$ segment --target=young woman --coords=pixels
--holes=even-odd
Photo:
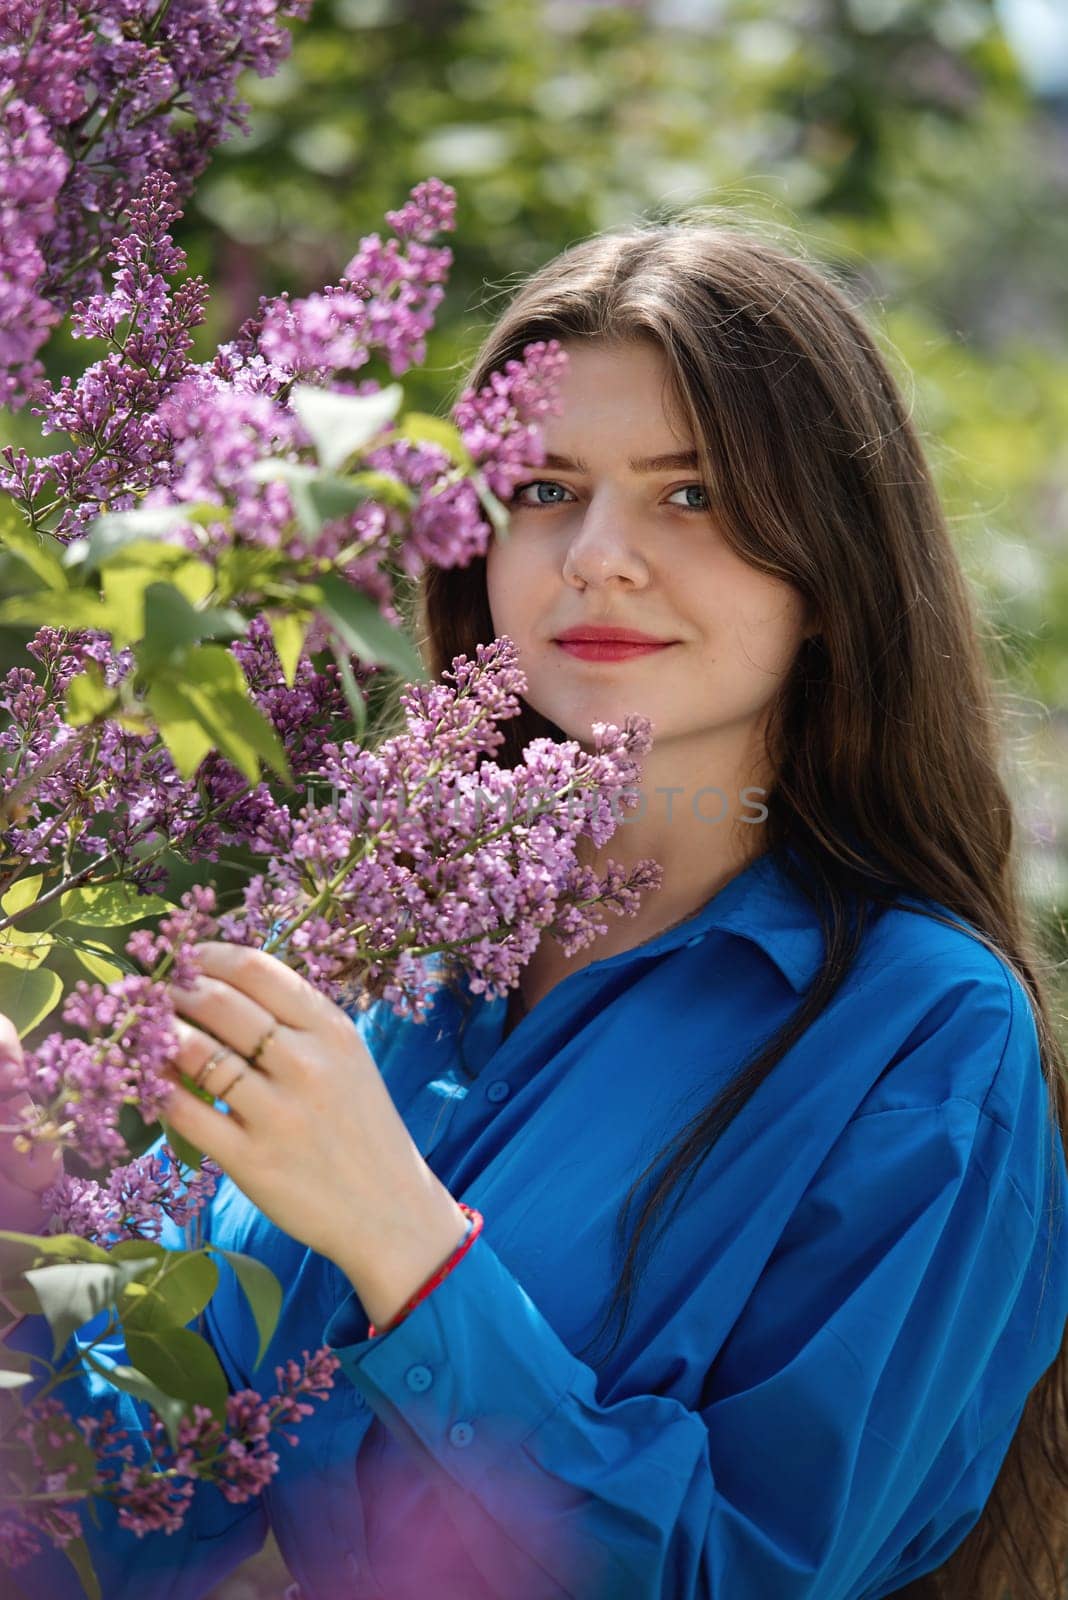
[[[1000,730],[975,607],[945,525],[916,430],[872,334],[840,286],[804,260],[752,233],[702,220],[605,233],[573,247],[529,278],[491,332],[466,380],[479,384],[535,339],[560,338],[570,359],[559,413],[544,424],[549,456],[514,493],[511,533],[463,570],[427,570],[419,594],[420,641],[433,674],[502,632],[517,642],[529,689],[497,760],[514,764],[535,735],[592,741],[591,724],[641,713],[654,724],[638,810],[588,862],[658,860],[663,886],[570,961],[544,937],[509,999],[488,1002],[447,966],[428,1025],[401,1022],[380,1002],[349,1019],[266,955],[207,946],[202,988],[183,1000],[185,1071],[217,1068],[215,1109],[177,1090],[172,1120],[226,1169],[207,1224],[212,1239],[265,1259],[287,1290],[276,1339],[257,1368],[255,1327],[231,1279],[212,1300],[207,1327],[234,1387],[269,1385],[274,1361],[326,1341],[342,1358],[338,1381],[261,1499],[235,1507],[202,1487],[180,1533],[136,1538],[106,1514],[88,1536],[106,1596],[200,1597],[273,1532],[306,1599],[870,1600],[891,1594],[982,1600],[1061,1594],[1068,1499],[1064,1331],[1068,1308],[1064,1064],[1021,898],[1011,802],[1000,775]],[[76,1596],[74,1575],[53,1552],[16,1575],[29,1593]],[[66,1399],[138,1426],[137,1404],[94,1377]],[[656,646],[638,654],[576,649],[565,633],[637,629]],[[43,1338],[35,1318],[11,1342]]]

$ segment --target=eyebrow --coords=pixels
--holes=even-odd
[[[630,458],[628,464],[632,472],[640,474],[649,474],[661,471],[698,468],[700,464],[697,452],[683,452],[649,457]],[[564,455],[546,453],[543,465],[561,470],[570,470],[585,474],[588,470],[587,464],[580,459],[573,459]]]

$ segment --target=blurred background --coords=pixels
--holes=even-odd
[[[807,249],[853,285],[907,394],[928,449],[964,567],[977,588],[1006,712],[1006,775],[1018,800],[1027,889],[1053,961],[1068,958],[1068,326],[1068,12],[1066,0],[315,0],[310,22],[294,26],[293,56],[271,80],[244,79],[252,132],[220,147],[187,210],[177,238],[214,292],[195,355],[205,358],[254,311],[260,293],[306,293],[338,278],[362,234],[386,230],[383,216],[426,176],[441,176],[459,191],[454,266],[425,364],[404,379],[411,404],[440,412],[450,402],[484,330],[522,277],[568,244],[601,228],[709,201],[802,234]],[[215,1591],[215,1600],[281,1596],[288,1581],[272,1546]],[[59,335],[46,352],[50,377],[78,373],[96,353]],[[24,413],[0,416],[0,441],[53,450]]]

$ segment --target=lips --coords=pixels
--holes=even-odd
[[[662,646],[673,642],[639,630],[613,626],[605,626],[585,625],[565,630],[555,638],[557,643],[625,644],[644,646]]]

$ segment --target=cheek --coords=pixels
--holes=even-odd
[[[494,540],[488,546],[485,561],[487,597],[496,632],[508,631],[508,622],[517,627],[525,616],[531,614],[539,588],[538,575],[532,568],[529,556],[520,550],[514,533],[510,543],[502,544]]]

